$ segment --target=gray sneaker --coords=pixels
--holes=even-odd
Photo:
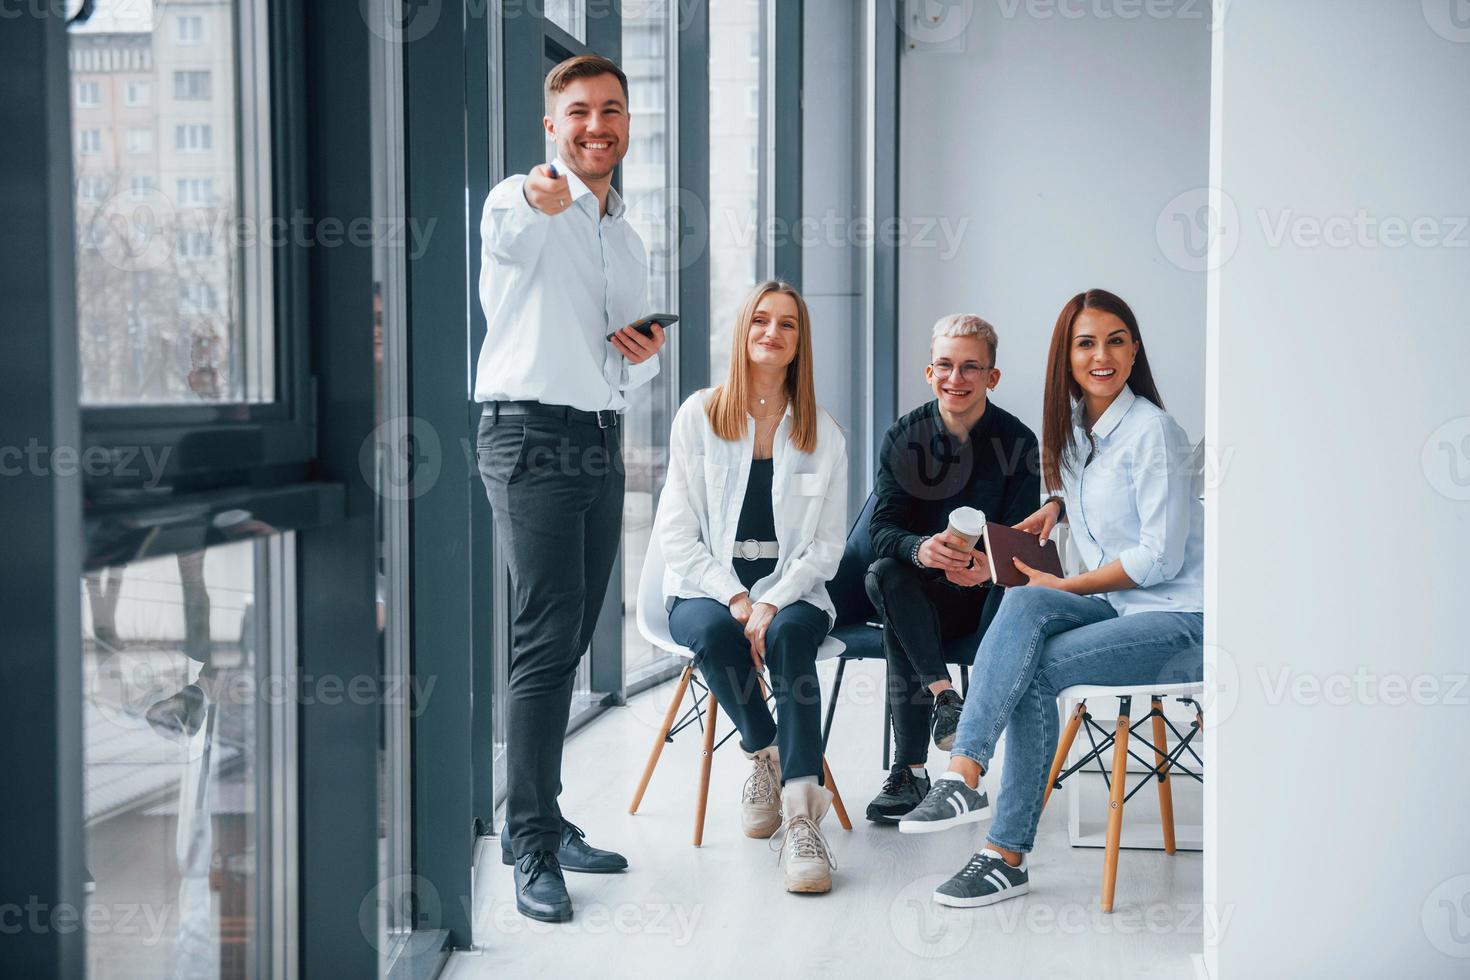
[[[975,854],[963,868],[935,891],[933,898],[936,903],[950,907],[971,908],[984,906],[1026,893],[1029,888],[1029,874],[1024,862],[1021,867],[1012,867],[996,852],[987,848]]]
[[[920,804],[898,821],[900,833],[929,833],[983,820],[990,816],[990,805],[981,781],[979,790],[972,790],[960,779],[936,778],[928,793]]]

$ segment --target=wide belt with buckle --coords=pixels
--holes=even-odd
[[[748,539],[735,542],[734,549],[734,557],[749,561],[754,561],[764,559],[775,559],[779,557],[778,542],[772,541],[758,541],[754,539]]]
[[[603,429],[615,427],[619,421],[619,413],[611,410],[587,411],[579,410],[566,406],[550,405],[532,401],[493,401],[485,403],[481,414],[496,419],[503,416],[535,416],[559,419],[569,423],[577,423],[595,425]]]

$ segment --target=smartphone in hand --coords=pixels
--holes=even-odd
[[[648,338],[652,338],[652,326],[655,322],[666,330],[678,322],[679,316],[671,314],[658,313],[650,315],[627,325]],[[610,341],[617,331],[608,334],[606,339]]]

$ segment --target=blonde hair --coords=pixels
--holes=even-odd
[[[995,366],[998,343],[998,338],[995,328],[988,322],[975,314],[953,314],[939,319],[934,325],[931,338],[931,357],[933,349],[933,341],[943,337],[961,337],[972,336],[977,337],[988,346],[992,363],[991,367]]]
[[[793,416],[791,442],[799,451],[811,453],[816,448],[818,423],[813,370],[813,348],[809,311],[802,297],[794,287],[784,281],[770,280],[757,285],[747,296],[736,318],[727,378],[724,383],[715,388],[705,407],[706,415],[715,434],[726,441],[740,441],[747,434],[748,400],[751,389],[751,370],[748,349],[749,331],[759,304],[769,293],[780,293],[793,298],[797,311],[798,338],[796,356],[787,367],[785,392],[791,403]]]

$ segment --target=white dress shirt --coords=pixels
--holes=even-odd
[[[1087,433],[1083,405],[1076,405],[1073,416],[1075,447],[1062,471],[1066,517],[1077,552],[1086,570],[1095,570],[1117,559],[1137,587],[1103,594],[1120,615],[1144,611],[1203,612],[1203,508],[1197,496],[1192,448],[1185,432],[1171,416],[1126,386]]]
[[[749,418],[745,435],[739,442],[724,441],[713,432],[704,410],[713,389],[704,389],[687,398],[676,414],[671,431],[669,468],[654,525],[666,562],[664,597],[711,598],[724,603],[746,590],[733,569],[735,536],[745,496],[754,450],[755,422]],[[836,613],[825,585],[837,572],[846,541],[847,459],[843,432],[826,412],[818,409],[817,448],[806,454],[791,444],[792,411],[790,405],[778,423],[773,444],[772,506],[778,546],[777,566],[749,589],[751,601],[767,603],[779,609],[802,600],[824,611],[832,622]]]
[[[488,329],[478,357],[474,397],[477,402],[508,400],[535,401],[587,411],[626,409],[625,391],[650,381],[659,371],[658,356],[634,366],[606,339],[608,334],[654,311],[648,307],[648,269],[643,242],[625,218],[625,204],[615,190],[609,190],[607,215],[600,215],[597,196],[558,157],[556,171],[566,177],[573,202],[569,209],[553,217],[533,208],[523,195],[524,175],[511,176],[491,190],[482,212],[482,264],[479,289]]]

